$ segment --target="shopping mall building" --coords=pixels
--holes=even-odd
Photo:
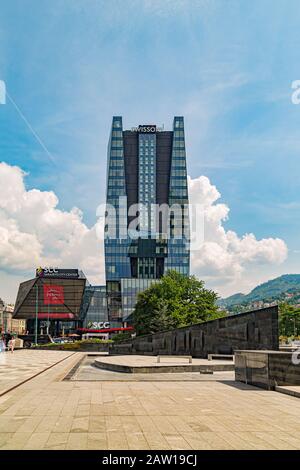
[[[96,336],[104,339],[115,333],[122,331],[131,331],[130,327],[124,326],[121,321],[110,321],[107,304],[106,286],[91,286],[82,271],[75,269],[41,268],[36,269],[35,277],[20,284],[14,310],[14,318],[26,320],[26,331],[30,334],[35,333],[36,323],[38,334],[49,334],[54,337],[70,334],[82,334]]]
[[[172,130],[167,131],[155,125],[140,125],[129,130],[123,130],[122,116],[113,117],[108,147],[106,201],[104,237],[106,284],[102,286],[91,286],[82,272],[76,269],[60,269],[38,268],[34,278],[21,284],[19,290],[13,317],[27,319],[27,329],[32,332],[37,318],[40,331],[57,335],[69,331],[78,331],[86,333],[97,332],[102,335],[103,330],[112,333],[131,327],[131,317],[138,294],[160,278],[170,269],[189,276],[190,251],[189,216],[185,142],[183,117],[174,117]],[[162,212],[156,210],[162,207],[176,207],[181,210]],[[136,219],[139,220],[133,231],[132,226]]]

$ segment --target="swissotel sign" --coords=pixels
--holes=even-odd
[[[158,127],[155,125],[141,125],[137,127],[132,127],[131,130],[132,132],[145,133],[151,133],[162,132],[164,128],[165,127]]]

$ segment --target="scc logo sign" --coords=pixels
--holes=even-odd
[[[109,329],[110,327],[110,323],[108,322],[89,322],[87,326],[90,329]]]
[[[36,270],[36,272],[37,276],[41,277],[43,275],[43,271],[44,272],[42,267],[38,267]]]
[[[40,277],[44,276],[42,275],[53,274],[58,274],[58,268],[47,267],[43,268],[42,267],[38,267],[36,271],[36,274]]]

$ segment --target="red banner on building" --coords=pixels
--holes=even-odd
[[[61,313],[57,312],[59,313],[48,313],[50,314],[44,313],[38,313],[38,319],[50,319],[63,320],[61,319],[67,320],[67,319],[71,320],[75,318],[75,315],[71,313]]]
[[[44,304],[49,305],[49,304],[54,305],[60,305],[64,304],[64,291],[63,286],[59,285],[49,285],[45,284],[43,285],[44,293]]]

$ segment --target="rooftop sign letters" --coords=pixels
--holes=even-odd
[[[98,329],[109,329],[110,327],[110,323],[108,322],[89,322],[87,326],[89,327],[87,328],[93,330]]]
[[[161,132],[164,130],[164,126],[160,127],[158,127],[155,125],[140,125],[137,127],[132,127],[131,130],[132,132],[145,133],[152,133]]]
[[[36,270],[36,277],[51,278],[77,279],[79,276],[79,274],[77,269],[59,269],[56,267],[38,267]]]

